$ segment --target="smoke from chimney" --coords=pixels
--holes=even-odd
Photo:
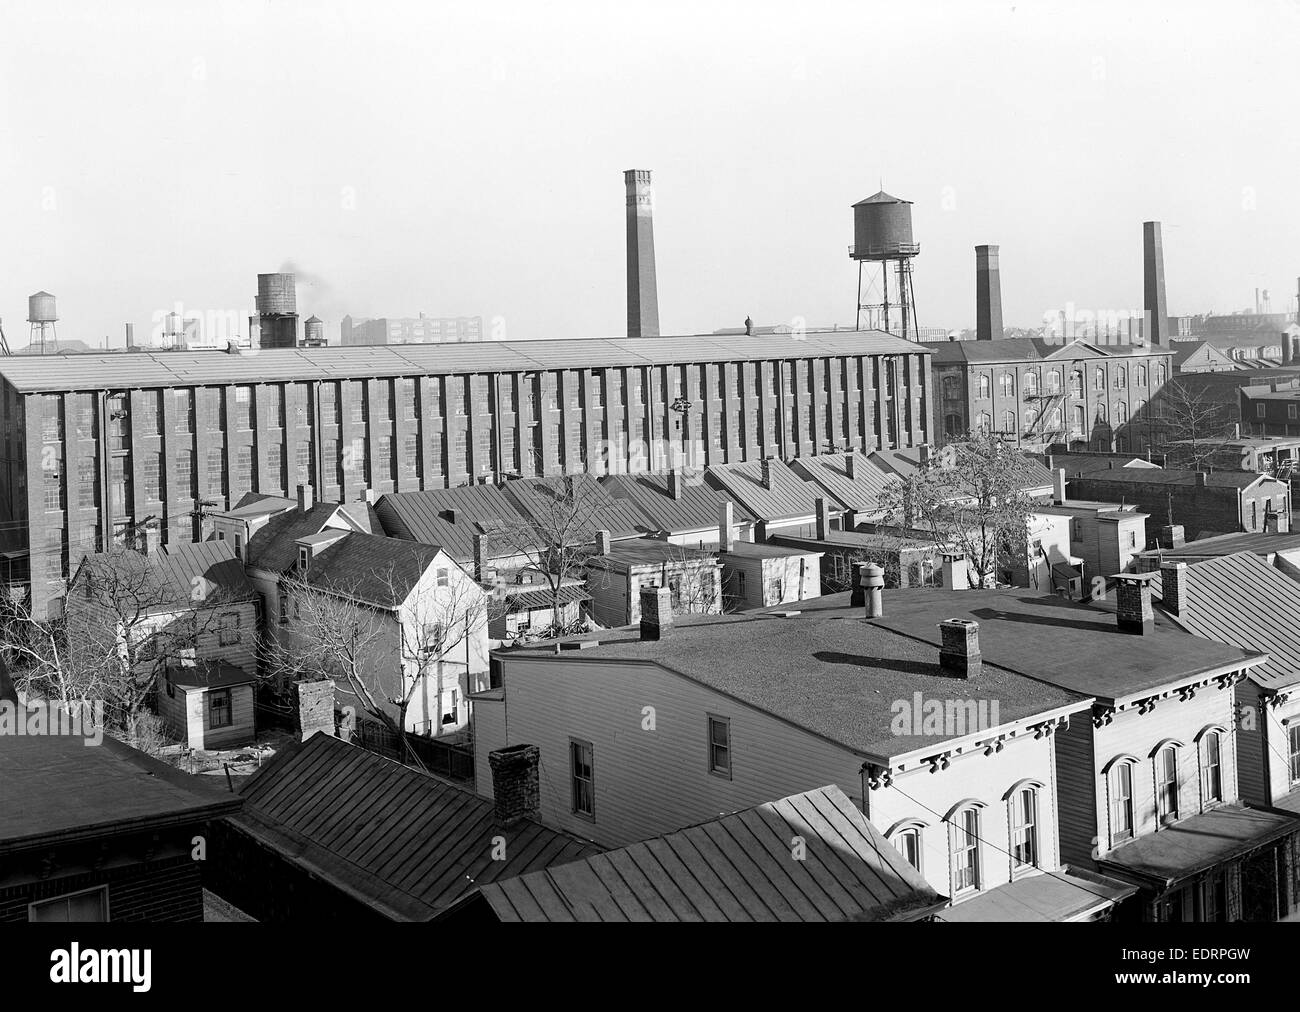
[[[995,245],[976,246],[976,306],[977,340],[998,340],[1004,337],[1000,282],[999,247]]]

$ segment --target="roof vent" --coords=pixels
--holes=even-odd
[[[557,652],[576,651],[580,651],[595,648],[599,646],[599,640],[568,640],[557,643]]]

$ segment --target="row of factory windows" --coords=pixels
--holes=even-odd
[[[1027,397],[1044,395],[1050,396],[1063,394],[1063,370],[1049,369],[1042,376],[1037,368],[1024,370],[1021,376],[1021,395]],[[1005,397],[1016,397],[1017,374],[1013,371],[1002,371],[997,374],[996,379],[999,394]],[[946,399],[962,399],[962,385],[959,376],[948,374],[942,379],[942,396]],[[982,371],[975,377],[976,396],[984,400],[992,396],[994,375]],[[1086,378],[1083,368],[1070,371],[1068,393],[1073,397],[1084,397]],[[1110,385],[1118,391],[1129,387],[1129,369],[1121,364],[1110,371]],[[1133,386],[1145,388],[1148,384],[1148,367],[1144,364],[1136,364],[1132,371]],[[1097,366],[1093,371],[1093,390],[1104,391],[1108,388],[1106,369]],[[1163,385],[1167,378],[1166,365],[1161,361],[1152,367],[1156,387]]]

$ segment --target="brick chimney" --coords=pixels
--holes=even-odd
[[[1162,585],[1162,605],[1167,611],[1176,616],[1181,614],[1181,599],[1184,593],[1187,567],[1186,563],[1181,562],[1167,563],[1161,565],[1160,570]]]
[[[951,619],[939,623],[942,639],[940,654],[940,665],[947,672],[963,679],[972,679],[980,674],[982,663],[978,634],[979,624],[973,620]]]
[[[609,556],[611,548],[611,533],[607,530],[598,530],[595,537],[596,553],[601,556]]]
[[[491,751],[487,757],[491,771],[496,819],[502,824],[508,826],[523,819],[536,818],[540,813],[539,749],[537,745],[519,744]]]
[[[724,501],[719,504],[718,536],[719,552],[731,552],[733,541],[733,519],[734,515],[732,502]]]
[[[1150,633],[1155,625],[1150,582],[1154,574],[1148,573],[1137,574],[1129,573],[1119,573],[1112,577],[1116,582],[1117,625],[1120,630],[1141,635]]]
[[[876,563],[870,563],[861,569],[861,578],[864,595],[865,614],[868,619],[883,617],[884,569]]]
[[[772,467],[771,458],[766,457],[761,460],[761,483],[763,488],[767,490],[772,490]]]
[[[1185,529],[1183,525],[1166,525],[1161,527],[1158,539],[1159,548],[1169,550],[1185,546]]]
[[[817,497],[814,504],[815,510],[815,538],[820,541],[826,539],[830,528],[829,517],[829,509],[826,500],[821,497]]]
[[[299,512],[305,512],[311,510],[314,505],[314,491],[313,486],[306,484],[299,484],[297,487],[297,507]]]
[[[628,337],[659,337],[659,325],[653,227],[653,200],[650,170],[633,170],[624,171],[626,196],[627,306]]]
[[[856,480],[856,455],[852,450],[846,454],[845,467],[847,477],[851,480]]]
[[[1168,332],[1168,319],[1161,228],[1161,222],[1149,221],[1143,223],[1144,270],[1144,311],[1147,343],[1157,346],[1166,343]]]
[[[667,486],[669,496],[674,500],[681,500],[683,491],[681,471],[677,468],[672,468],[667,475]]]
[[[639,594],[641,611],[640,624],[640,638],[644,641],[656,641],[664,638],[671,633],[673,622],[673,615],[670,589],[666,587],[642,587]]]
[[[1003,339],[1004,333],[1001,299],[999,259],[999,247],[995,245],[976,246],[976,306],[977,340],[985,341]]]
[[[487,566],[488,551],[487,546],[487,535],[477,532],[473,537],[473,555],[474,579],[479,582],[483,581]]]

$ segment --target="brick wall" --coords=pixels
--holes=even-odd
[[[110,921],[195,922],[203,920],[202,890],[200,864],[187,855],[61,877],[56,874],[50,878],[0,889],[0,923],[26,922],[29,918],[28,904],[104,885],[108,885]]]

